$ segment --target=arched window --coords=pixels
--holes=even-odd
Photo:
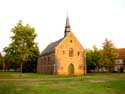
[[[73,55],[73,49],[71,47],[69,50],[69,56],[72,57]]]
[[[80,52],[77,52],[78,57],[80,54]]]
[[[70,43],[72,43],[72,40],[70,40]]]
[[[64,56],[65,52],[63,49],[63,54]]]

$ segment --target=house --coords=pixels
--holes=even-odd
[[[114,71],[118,72],[123,71],[125,72],[124,64],[125,56],[125,48],[118,48],[117,50],[118,54],[118,58],[115,60]]]
[[[68,16],[66,19],[66,24],[64,33],[64,37],[56,41],[49,44],[42,52],[38,60],[37,68],[37,72],[39,73],[48,74],[67,75],[82,75],[86,74],[86,68],[85,55],[85,51],[84,49],[73,33],[71,31],[69,20]]]

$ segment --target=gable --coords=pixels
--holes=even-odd
[[[56,49],[61,48],[62,49],[66,49],[73,48],[77,50],[84,51],[84,49],[78,40],[74,35],[72,32],[70,32],[66,35],[68,36],[65,36],[63,40],[57,45]]]

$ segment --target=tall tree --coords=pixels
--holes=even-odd
[[[39,54],[38,47],[37,49],[37,45],[34,41],[37,35],[36,36],[35,29],[29,26],[28,24],[24,26],[22,23],[21,19],[14,28],[13,27],[11,31],[13,34],[13,36],[11,36],[12,42],[7,48],[6,46],[4,50],[6,53],[9,61],[20,64],[20,76],[22,76],[22,68],[23,64],[29,62],[33,62],[32,59],[32,57],[33,59],[35,54],[35,58],[37,58]],[[34,53],[35,52],[37,53]]]
[[[36,72],[37,64],[38,57],[40,53],[39,52],[38,46],[36,45],[33,50],[31,50],[32,55],[31,53],[30,56],[28,58],[27,63],[24,63],[23,66],[23,71],[26,72]],[[27,67],[28,67],[28,68],[27,69]]]
[[[109,40],[106,38],[103,44],[102,56],[99,62],[100,67],[104,67],[105,68],[109,70],[107,71],[112,71],[112,69],[118,54],[117,55],[117,51],[115,47],[114,46],[114,45],[111,40]]]
[[[96,47],[96,44],[95,46],[94,44],[93,49],[88,49],[87,52],[86,57],[87,65],[87,69],[90,70],[95,70],[96,67],[98,67],[98,61],[100,60],[101,56],[100,50]]]
[[[4,72],[6,67],[5,60],[5,55],[0,53],[0,65],[2,65],[2,71]]]
[[[4,57],[0,52],[0,66],[2,67],[3,73],[5,70],[5,66]]]

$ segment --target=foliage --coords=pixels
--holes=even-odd
[[[89,70],[94,70],[98,65],[98,61],[100,60],[101,56],[101,51],[95,46],[97,45],[94,45],[92,50],[90,49],[88,49],[86,54],[87,68]]]
[[[20,63],[20,67],[25,63],[32,63],[32,62],[36,63],[36,58],[38,57],[39,53],[39,51],[37,45],[34,41],[36,37],[35,31],[36,30],[28,25],[28,24],[24,26],[23,24],[22,26],[22,21],[20,20],[17,24],[17,25],[13,27],[11,31],[13,34],[13,36],[11,36],[11,40],[12,40],[11,44],[8,45],[8,47],[5,47],[4,50],[6,53],[6,62],[8,62],[10,64],[14,63],[14,65],[15,63],[18,67]],[[22,69],[21,70],[22,72]]]
[[[0,65],[2,61],[2,56],[0,52]]]
[[[0,69],[2,69],[2,63],[3,61],[1,53],[0,54]]]
[[[23,66],[23,71],[26,72],[36,72],[37,64],[36,65],[38,58],[39,54],[39,50],[37,44],[36,47],[30,52],[33,54],[30,55],[28,61],[27,59],[27,63],[24,63]]]
[[[104,43],[103,44],[103,49],[101,53],[102,53],[102,56],[99,62],[99,66],[102,67],[103,67],[109,70],[110,72],[112,70],[113,66],[118,55],[117,56],[117,51],[115,47],[114,46],[114,45],[111,40],[105,39]]]
[[[2,69],[4,73],[5,69],[5,56],[2,56],[1,52],[0,55],[0,71]]]

